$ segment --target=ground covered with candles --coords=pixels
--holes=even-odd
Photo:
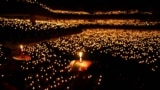
[[[32,45],[23,45],[23,54],[31,56],[31,60],[25,61],[16,60],[11,62],[5,63],[1,61],[0,65],[1,73],[0,80],[0,84],[2,88],[7,88],[7,86],[10,86],[10,90],[16,88],[20,90],[82,90],[113,90],[117,88],[122,89],[142,89],[153,88],[151,89],[159,88],[160,78],[160,73],[159,69],[160,63],[160,31],[156,30],[152,30],[152,32],[149,30],[134,30],[112,29],[86,29],[80,33],[62,37],[52,40],[36,43]],[[86,59],[89,63],[87,67],[86,64],[82,64],[87,68],[79,70],[80,69],[73,69],[74,64],[78,65],[81,61],[83,63]],[[8,58],[2,51],[0,58],[7,60]],[[83,55],[78,55],[79,51],[83,52]],[[5,47],[0,44],[1,52],[3,48]],[[74,60],[78,60],[77,63],[72,61]],[[11,68],[7,67],[8,65],[13,67]]]

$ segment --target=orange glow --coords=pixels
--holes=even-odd
[[[79,57],[82,57],[83,53],[84,52],[79,52]]]
[[[83,52],[79,52],[80,62],[82,62],[82,60]]]
[[[31,57],[28,55],[20,55],[18,56],[14,56],[13,59],[15,60],[24,61],[22,60],[27,61],[31,60]]]
[[[23,45],[20,45],[20,48],[22,52],[23,50]]]
[[[80,60],[74,60],[70,62],[70,67],[72,70],[83,71],[87,70],[88,68],[92,63],[92,62],[88,60],[84,60],[80,62],[78,61]]]

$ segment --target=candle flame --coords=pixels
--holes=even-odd
[[[21,53],[23,52],[23,45],[20,45]]]
[[[79,52],[80,62],[82,62],[82,58],[83,52]]]
[[[20,48],[23,49],[23,45],[20,45]]]
[[[83,52],[79,52],[79,57],[81,58],[83,54]]]

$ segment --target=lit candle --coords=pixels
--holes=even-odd
[[[80,62],[82,62],[82,58],[83,52],[79,52]]]
[[[23,45],[20,45],[21,52],[20,53],[22,56],[23,54]]]
[[[23,52],[23,45],[20,45],[21,52]]]

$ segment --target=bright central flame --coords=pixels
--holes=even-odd
[[[82,57],[83,53],[84,52],[79,52],[79,57]]]
[[[82,60],[83,52],[79,52],[80,62],[82,62]]]
[[[23,47],[23,45],[20,45],[21,50]]]
[[[23,45],[20,45],[20,48],[22,52],[23,50]]]

